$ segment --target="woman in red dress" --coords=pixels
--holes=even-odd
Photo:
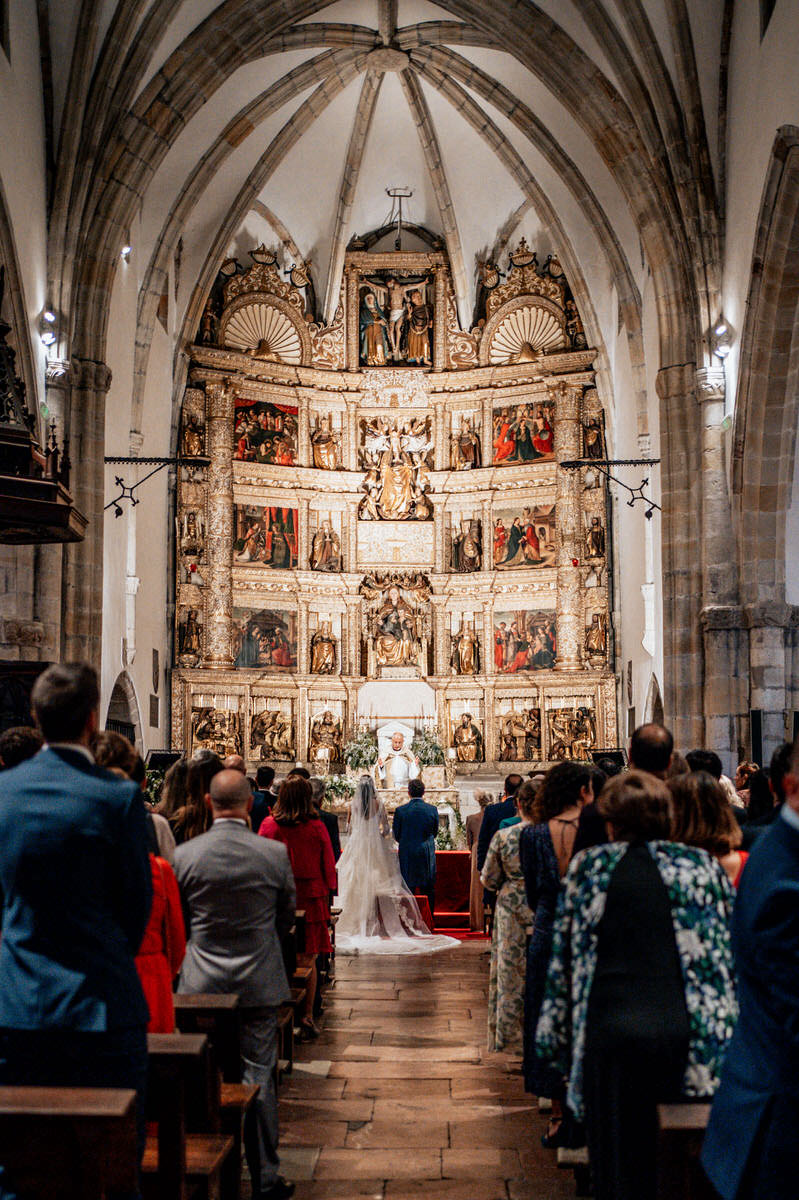
[[[319,1032],[312,1019],[314,998],[317,984],[315,960],[318,954],[330,953],[332,949],[328,928],[329,896],[337,887],[335,860],[329,835],[313,806],[312,789],[307,780],[291,775],[282,784],[272,814],[264,820],[258,832],[262,836],[281,841],[287,848],[296,885],[296,909],[305,911],[305,954],[310,957],[313,974],[307,991],[305,1015],[301,1024],[302,1036],[316,1037]]]
[[[177,882],[173,870],[165,859],[150,854],[153,889],[153,902],[149,921],[135,962],[150,1014],[148,1033],[175,1033],[175,1022],[173,999],[173,981],[181,966],[186,950],[185,930]]]

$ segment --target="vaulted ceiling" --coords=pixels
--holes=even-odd
[[[706,269],[719,228],[716,207],[716,81],[723,0],[501,0],[440,0],[341,0],[327,5],[307,0],[66,0],[49,6],[54,174],[50,277],[73,328],[89,328],[100,358],[108,319],[102,307],[118,266],[117,246],[130,242],[138,292],[137,375],[143,377],[159,304],[169,295],[171,329],[178,337],[191,335],[220,262],[261,242],[281,248],[284,263],[310,261],[319,319],[331,320],[338,300],[344,250],[351,237],[384,226],[393,210],[387,188],[408,188],[403,217],[446,239],[461,323],[473,321],[479,261],[496,258],[523,234],[540,255],[557,250],[569,275],[593,341],[611,341],[620,325],[634,341],[640,335],[642,294],[651,268],[670,281],[662,286],[700,309],[713,285]]]

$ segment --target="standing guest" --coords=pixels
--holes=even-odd
[[[324,809],[323,805],[326,791],[326,785],[323,778],[317,776],[310,779],[314,808],[317,815],[324,825],[330,838],[334,859],[336,864],[341,855],[340,832],[338,818],[335,814]]]
[[[408,780],[408,791],[410,800],[395,810],[392,825],[393,836],[398,844],[400,870],[406,885],[412,893],[417,891],[427,896],[432,919],[435,905],[435,880],[436,876],[435,839],[439,826],[438,808],[422,800],[426,789],[423,783],[419,778]]]
[[[685,757],[679,751],[673,751],[670,763],[665,776],[666,780],[690,773],[691,769]]]
[[[526,899],[519,854],[520,836],[531,821],[536,788],[529,782],[515,791],[514,802],[520,817],[520,823],[497,831],[492,838],[481,875],[481,882],[486,889],[496,894],[490,962],[488,1005],[488,1050],[520,1052],[522,1048],[525,977],[525,952],[527,935],[534,919]]]
[[[237,771],[243,775],[246,775],[246,765],[243,757],[238,754],[234,754],[226,756],[222,764],[224,769]]]
[[[256,771],[256,787],[253,793],[253,806],[250,816],[253,830],[257,832],[264,819],[270,814],[277,800],[277,794],[271,789],[275,776],[274,768],[266,766],[259,766]]]
[[[788,766],[780,781],[786,800],[777,818],[757,842],[740,886],[733,915],[733,943],[741,1013],[724,1064],[720,1087],[713,1105],[702,1154],[703,1167],[723,1200],[793,1200],[797,1193],[797,1128],[799,1124],[799,873],[799,737],[788,754]]]
[[[141,756],[136,752],[129,778],[139,786],[143,796],[147,822],[154,829],[158,855],[173,866],[176,843],[169,823],[163,815],[152,810],[146,791],[147,779],[145,763]]]
[[[723,766],[720,758],[715,752],[701,749],[689,751],[685,756],[691,772],[704,771],[717,780],[721,779],[723,771]]]
[[[747,851],[739,850],[744,836],[721,784],[705,772],[692,772],[668,782],[674,806],[674,820],[671,837],[672,841],[702,848],[719,860],[733,886],[737,889],[748,857]]]
[[[637,728],[632,734],[629,750],[630,769],[638,771],[643,771],[661,779],[666,778],[673,752],[673,737],[670,731],[663,726],[655,723],[648,723]]]
[[[475,791],[474,798],[479,806],[479,811],[466,817],[465,828],[467,847],[470,852],[470,877],[469,926],[471,931],[484,931],[484,921],[483,891],[477,867],[477,844],[485,810],[490,801],[490,794],[484,790]]]
[[[756,825],[763,817],[770,818],[774,807],[774,797],[770,787],[768,771],[761,768],[750,777],[748,783],[748,800],[745,817],[745,826]]]
[[[33,757],[42,748],[43,740],[41,733],[34,728],[25,726],[17,726],[5,730],[0,736],[0,770],[7,770]]]
[[[81,663],[49,666],[38,678],[32,692],[32,708],[46,744],[39,755],[0,775],[0,890],[4,898],[0,959],[0,1085],[110,1087],[135,1089],[139,1098],[139,1150],[145,1145],[143,1099],[147,1069],[147,1008],[133,961],[146,927],[152,900],[151,870],[148,860],[144,808],[138,787],[96,766],[88,747],[98,725],[99,687],[95,670]]]
[[[749,801],[749,780],[760,770],[759,765],[749,760],[744,760],[738,764],[733,782],[741,803],[744,808],[748,807]]]
[[[99,731],[93,736],[90,747],[96,764],[111,772],[132,780],[140,789],[144,806],[148,838],[148,847],[151,853],[159,855],[170,864],[174,863],[175,840],[168,822],[162,815],[151,811],[145,795],[146,775],[143,760],[129,740],[115,731]]]
[[[606,825],[598,810],[597,799],[609,777],[603,769],[597,766],[588,768],[591,776],[591,788],[593,795],[591,801],[584,804],[580,811],[576,835],[572,849],[572,856],[587,848],[605,844],[609,841]],[[614,767],[611,778],[620,773],[620,767],[613,760],[606,758],[601,761]],[[531,1035],[534,1039],[534,1028]]]
[[[522,782],[522,776],[517,773],[511,773],[505,778],[503,795],[499,802],[489,805],[485,809],[478,839],[477,860],[478,871],[482,872],[489,846],[503,819],[517,815],[514,797]]]
[[[275,777],[275,769],[269,766],[258,766],[256,773],[256,781],[258,789],[263,793],[270,808],[273,807],[277,799],[277,794],[273,788],[273,784]]]
[[[596,1200],[654,1200],[656,1187],[657,1103],[712,1096],[737,1014],[729,930],[733,891],[721,866],[703,850],[670,842],[673,803],[667,786],[646,772],[632,771],[608,781],[598,803],[614,841],[582,853],[570,865],[555,925],[553,946],[537,1037],[538,1058],[569,1077],[567,1101],[577,1120],[585,1120]]]
[[[177,846],[209,830],[213,818],[204,798],[209,794],[210,782],[215,775],[223,770],[221,760],[213,751],[201,750],[189,760],[186,776],[184,800],[175,810],[170,819],[170,823]]]
[[[280,1005],[291,999],[279,940],[291,927],[295,910],[295,889],[287,850],[279,842],[256,837],[249,828],[248,814],[253,800],[247,779],[237,771],[221,770],[210,780],[208,802],[214,818],[210,830],[177,848],[176,872],[189,924],[189,938],[178,990],[184,993],[238,993],[240,1005],[240,1043],[243,1082],[259,1086],[256,1104],[246,1112],[244,1124],[244,1146],[254,1194],[261,1200],[288,1200],[295,1186],[279,1176],[278,1117],[275,1078],[277,1055],[277,1014]]]
[[[563,1119],[564,1075],[537,1061],[535,1053],[535,1035],[541,1008],[551,952],[554,917],[562,879],[565,875],[574,852],[582,809],[594,801],[594,770],[586,764],[563,762],[552,767],[539,788],[532,807],[533,824],[526,826],[521,834],[519,852],[528,906],[533,914],[533,933],[527,945],[524,1011],[524,1055],[523,1066],[526,1090],[533,1095],[552,1098],[553,1106],[549,1128],[541,1141],[547,1149],[559,1145]],[[597,818],[604,828],[604,821],[597,813]]]
[[[336,890],[336,871],[330,839],[324,826],[314,811],[310,782],[298,775],[289,775],[280,788],[277,802],[271,815],[265,819],[258,831],[261,837],[282,842],[287,849],[295,881],[297,907],[305,912],[305,944],[302,951],[311,957],[312,974],[306,991],[305,1012],[300,1027],[302,1040],[317,1037],[320,1032],[312,1020],[317,984],[316,955],[332,952],[332,946],[328,926],[330,893]]]
[[[189,763],[186,757],[181,757],[172,764],[165,773],[160,795],[160,799],[155,811],[166,818],[170,825],[175,813],[185,802],[187,791],[187,779]]]
[[[763,835],[776,820],[785,801],[784,779],[789,770],[792,750],[790,743],[784,743],[774,751],[770,762],[768,774],[768,785],[771,797],[771,806],[767,808],[764,801],[759,798],[758,807],[765,809],[760,816],[751,815],[745,824],[743,845],[745,849],[751,849],[759,837]]]

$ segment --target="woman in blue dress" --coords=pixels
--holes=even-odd
[[[565,762],[552,767],[539,786],[533,809],[533,823],[523,829],[520,841],[520,858],[528,904],[534,915],[534,929],[527,947],[523,1068],[526,1090],[535,1096],[552,1098],[553,1106],[550,1127],[544,1139],[544,1145],[558,1145],[565,1087],[562,1075],[538,1061],[535,1055],[535,1035],[543,998],[552,945],[554,916],[562,879],[570,864],[581,808],[593,799],[591,768],[588,764]]]

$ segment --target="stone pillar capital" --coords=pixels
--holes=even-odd
[[[706,367],[698,368],[695,373],[695,388],[697,399],[700,403],[723,401],[725,397],[726,383],[724,366],[717,367]]]

